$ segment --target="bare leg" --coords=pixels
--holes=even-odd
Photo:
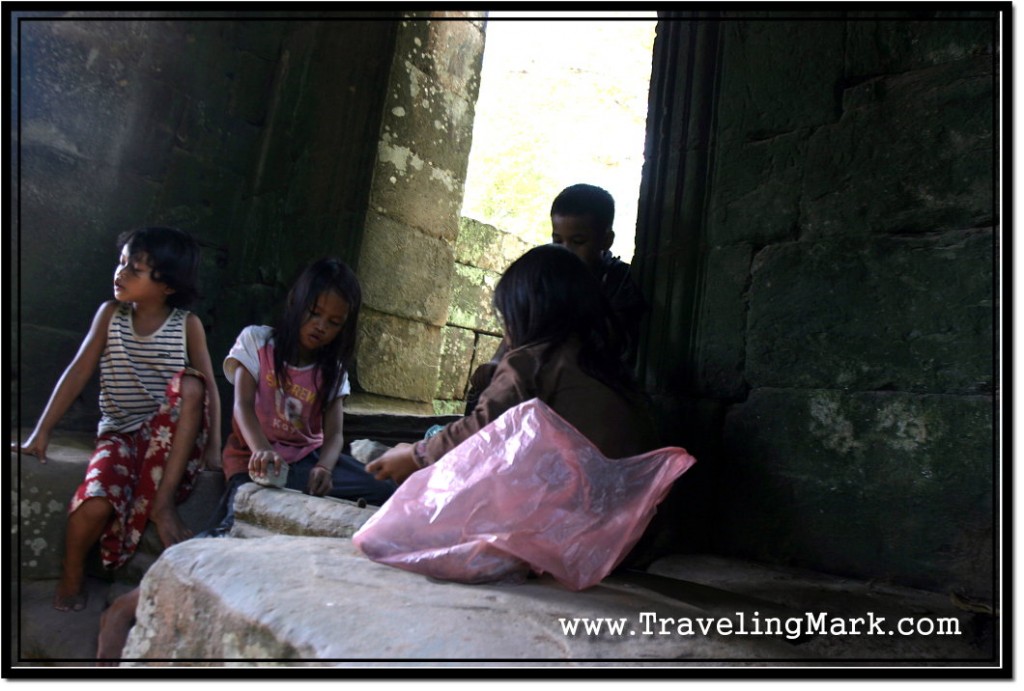
[[[175,497],[179,485],[183,477],[197,437],[201,430],[202,417],[204,412],[205,388],[203,381],[194,376],[185,375],[181,379],[181,408],[177,428],[173,437],[162,477],[152,504],[150,519],[156,526],[160,538],[164,546],[168,547],[191,537],[192,533],[181,520],[176,508]]]
[[[116,660],[120,658],[130,630],[135,620],[135,616],[141,589],[137,587],[131,591],[119,597],[101,614],[97,653],[97,666],[114,666]]]
[[[87,595],[83,589],[85,562],[88,552],[101,536],[113,513],[113,508],[109,501],[101,497],[94,497],[86,500],[74,511],[68,517],[65,541],[65,552],[61,577],[56,590],[53,602],[54,608],[61,611],[79,611],[85,608],[87,601]]]

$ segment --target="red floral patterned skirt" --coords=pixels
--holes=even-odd
[[[171,377],[165,392],[165,399],[151,418],[132,433],[105,432],[99,435],[83,482],[78,488],[69,505],[69,515],[89,498],[101,497],[110,502],[115,514],[99,539],[101,559],[106,568],[117,568],[125,564],[135,553],[149,518],[152,503],[161,479],[181,412],[180,384],[183,376],[190,375],[203,379],[202,372],[188,368]],[[207,393],[200,431],[193,445],[184,475],[175,495],[176,502],[184,501],[191,492],[202,464],[202,457],[208,435],[209,422]]]

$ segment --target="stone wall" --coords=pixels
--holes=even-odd
[[[111,297],[110,286],[118,252],[114,239],[121,231],[142,225],[171,224],[190,230],[202,244],[201,287],[205,297],[194,307],[206,326],[212,359],[218,365],[242,326],[271,320],[296,270],[316,256],[334,253],[355,264],[369,192],[369,181],[397,25],[378,10],[372,19],[359,19],[368,13],[312,13],[304,21],[242,18],[245,13],[196,13],[136,12],[78,12],[19,18],[14,24],[18,83],[19,167],[17,191],[20,205],[12,241],[17,258],[11,276],[16,367],[13,376],[19,406],[12,409],[13,424],[33,425],[63,368],[70,362],[100,303]],[[91,386],[62,421],[66,428],[95,429],[97,389]],[[228,412],[231,390],[220,382]]]
[[[711,22],[662,22],[656,54],[665,66],[670,53],[693,97],[683,107],[681,81],[666,87],[664,66],[651,104],[673,136],[649,142],[646,223],[641,219],[638,263],[655,307],[647,326],[643,375],[659,395],[666,432],[704,462],[699,487],[677,491],[676,517],[700,521],[686,526],[716,551],[943,590],[991,595],[993,582],[994,383],[994,81],[995,21],[983,13],[885,20],[823,13],[813,20],[772,19],[770,13],[753,22],[727,17]]]
[[[502,339],[502,326],[493,305],[493,293],[495,286],[509,264],[529,249],[530,245],[515,235],[478,221],[463,217],[459,221],[460,232],[456,246],[455,265],[451,301],[443,334],[441,360],[435,393],[434,408],[436,414],[462,414],[465,408],[470,376],[475,369],[492,358]]]
[[[455,275],[455,250],[459,232],[458,218],[461,207],[484,44],[483,12],[423,12],[413,14],[398,25],[381,130],[375,138],[378,147],[358,268],[364,289],[364,307],[357,346],[359,391],[348,403],[353,410],[385,409],[394,412],[432,414],[444,334]]]

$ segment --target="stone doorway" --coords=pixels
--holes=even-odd
[[[491,293],[504,268],[530,246],[548,241],[547,208],[559,188],[582,180],[605,186],[615,195],[624,249],[613,248],[628,260],[631,256],[643,145],[647,87],[655,16],[647,12],[648,38],[640,42],[641,66],[646,68],[643,87],[627,100],[620,84],[598,94],[606,103],[628,100],[635,133],[631,157],[613,149],[587,153],[589,157],[610,170],[619,161],[632,162],[634,181],[617,185],[576,165],[564,166],[560,178],[539,176],[542,184],[530,192],[532,217],[514,212],[497,225],[461,216],[471,156],[470,145],[476,135],[485,37],[489,19],[481,12],[418,13],[400,22],[359,262],[366,300],[360,326],[358,385],[362,391],[351,398],[349,408],[357,412],[376,411],[412,414],[461,414],[471,369],[492,356],[500,339],[500,326],[491,306]],[[639,22],[621,20],[586,24],[592,29],[638,35]],[[583,23],[543,21],[553,35]],[[573,126],[572,116],[547,128],[557,133]],[[550,166],[537,158],[527,168],[545,172]],[[522,147],[532,152],[544,147],[533,144]],[[562,65],[578,75],[582,68]]]

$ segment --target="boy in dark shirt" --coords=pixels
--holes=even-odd
[[[561,190],[551,205],[552,242],[566,247],[584,262],[596,276],[617,320],[616,334],[622,337],[627,364],[635,363],[640,321],[647,305],[637,285],[632,279],[630,265],[613,256],[610,251],[615,236],[612,227],[615,211],[613,198],[605,189],[588,184],[576,184]],[[466,411],[467,415],[473,410],[480,392],[487,386],[499,361],[506,351],[504,340],[491,361],[479,367],[471,376]]]

